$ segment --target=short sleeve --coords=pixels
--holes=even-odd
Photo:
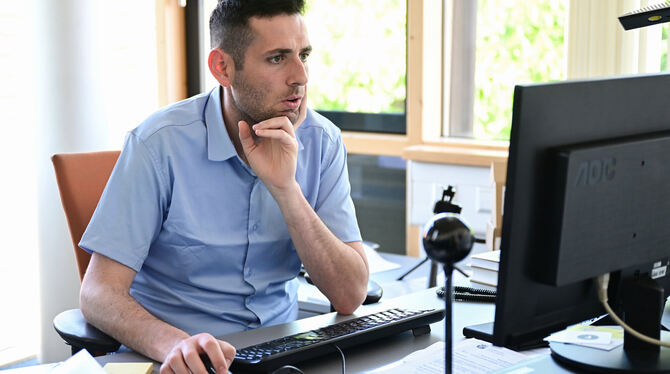
[[[157,166],[158,160],[154,158],[145,144],[133,133],[128,133],[123,150],[104,190],[97,207],[78,246],[87,251],[99,253],[131,268],[136,271],[140,270],[152,243],[159,233],[168,203],[168,191],[166,177]]]
[[[337,137],[330,148],[324,155],[320,177],[320,184],[315,211],[326,225],[342,242],[362,241],[356,217],[354,205],[352,200],[346,159],[347,155],[341,137]]]

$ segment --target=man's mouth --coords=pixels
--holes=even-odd
[[[302,97],[298,96],[291,96],[281,102],[289,109],[292,110],[298,109],[300,105],[302,100]]]

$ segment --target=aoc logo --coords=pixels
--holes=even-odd
[[[579,166],[574,186],[585,186],[589,185],[592,186],[601,183],[613,180],[615,176],[616,158],[609,158],[601,160],[591,160],[582,162]]]

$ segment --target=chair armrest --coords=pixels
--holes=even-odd
[[[64,339],[66,343],[72,347],[73,354],[83,348],[93,355],[99,355],[117,351],[121,344],[111,337],[91,325],[87,322],[79,309],[72,309],[60,313],[54,318],[53,323],[54,328],[59,335]]]

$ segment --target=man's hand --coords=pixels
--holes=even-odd
[[[295,134],[295,130],[304,120],[306,116],[306,96],[304,96],[299,109],[299,116],[294,126],[286,116],[272,118],[250,126],[245,120],[238,123],[240,141],[249,165],[256,174],[266,185],[271,192],[286,189],[295,183],[295,176],[297,164],[298,144]],[[252,130],[257,137],[252,136]]]
[[[200,354],[206,354],[210,360],[217,373],[227,373],[235,355],[235,348],[226,342],[215,339],[212,335],[206,333],[202,333],[190,337],[179,342],[168,354],[160,369],[160,374],[207,374],[208,372],[200,358]]]

